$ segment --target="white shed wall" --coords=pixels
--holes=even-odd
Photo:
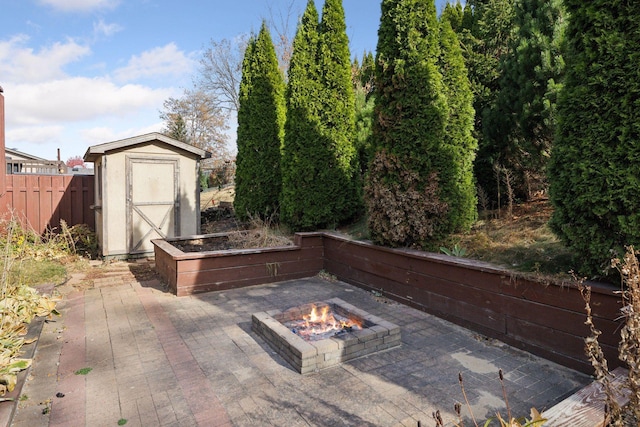
[[[102,252],[104,257],[119,257],[129,255],[130,236],[127,231],[127,199],[128,195],[127,180],[127,159],[148,159],[149,177],[144,189],[135,189],[136,194],[147,190],[145,198],[151,200],[155,198],[167,200],[166,189],[152,185],[154,169],[153,161],[176,161],[179,172],[177,186],[179,202],[178,229],[181,236],[199,234],[199,215],[198,160],[195,155],[176,149],[161,142],[132,146],[122,150],[109,152],[103,156],[103,162],[95,164],[102,166],[102,213],[96,215],[96,229],[101,228],[98,236],[102,243]],[[158,166],[158,172],[166,175],[166,168]],[[167,237],[176,237],[171,229]],[[159,238],[156,233],[149,238]]]

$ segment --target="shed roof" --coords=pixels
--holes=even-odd
[[[5,147],[5,155],[7,159],[28,160],[40,162],[49,162],[51,161],[37,156],[22,152],[14,148],[9,148]]]
[[[99,156],[110,151],[125,149],[137,145],[150,143],[158,141],[189,153],[195,154],[201,158],[207,158],[211,157],[211,153],[189,144],[184,143],[160,133],[155,132],[125,139],[91,146],[88,148],[84,156],[84,160],[90,162],[95,162]]]

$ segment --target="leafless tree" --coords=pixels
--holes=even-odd
[[[241,35],[232,40],[224,39],[218,41],[211,39],[201,58],[199,73],[196,79],[196,86],[211,97],[219,108],[229,111],[238,111],[239,105],[239,86],[242,75],[242,63],[248,40],[247,36]]]
[[[229,153],[226,147],[227,136],[224,132],[228,129],[227,120],[227,113],[218,106],[215,100],[202,91],[197,90],[185,90],[182,98],[169,98],[164,102],[160,117],[165,123],[165,133],[169,134],[179,121],[184,128],[185,142],[211,152],[213,158],[222,159],[228,158]]]
[[[292,41],[294,35],[297,19],[294,20],[294,26],[291,25],[292,20],[292,16],[299,16],[300,11],[294,10],[294,0],[290,0],[285,10],[281,9],[275,12],[270,2],[268,8],[270,27],[274,40],[274,44],[277,53],[280,68],[285,76],[289,66],[293,48]]]
[[[245,51],[248,41],[248,34],[238,36],[233,39],[211,40],[204,51],[200,60],[200,65],[196,79],[196,86],[213,98],[219,107],[230,112],[237,112],[239,105],[239,86],[242,75],[242,65]],[[294,0],[290,0],[286,8],[275,12],[270,3],[268,9],[269,16],[267,20],[270,24],[270,28],[274,36],[274,44],[277,52],[281,70],[286,75],[292,51],[292,31],[291,18],[294,14]]]

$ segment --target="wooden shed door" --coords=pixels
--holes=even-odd
[[[156,159],[127,157],[127,232],[129,237],[128,251],[130,255],[148,252],[153,252],[153,246],[150,241],[152,239],[178,236],[180,231],[179,210],[179,164],[177,159]]]

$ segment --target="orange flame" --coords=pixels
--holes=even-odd
[[[338,320],[335,317],[329,306],[325,305],[319,309],[313,304],[310,313],[302,316],[304,324],[305,334],[322,334],[334,330],[338,331],[343,329],[347,329],[353,327],[360,329],[362,328],[362,322],[354,319]]]

